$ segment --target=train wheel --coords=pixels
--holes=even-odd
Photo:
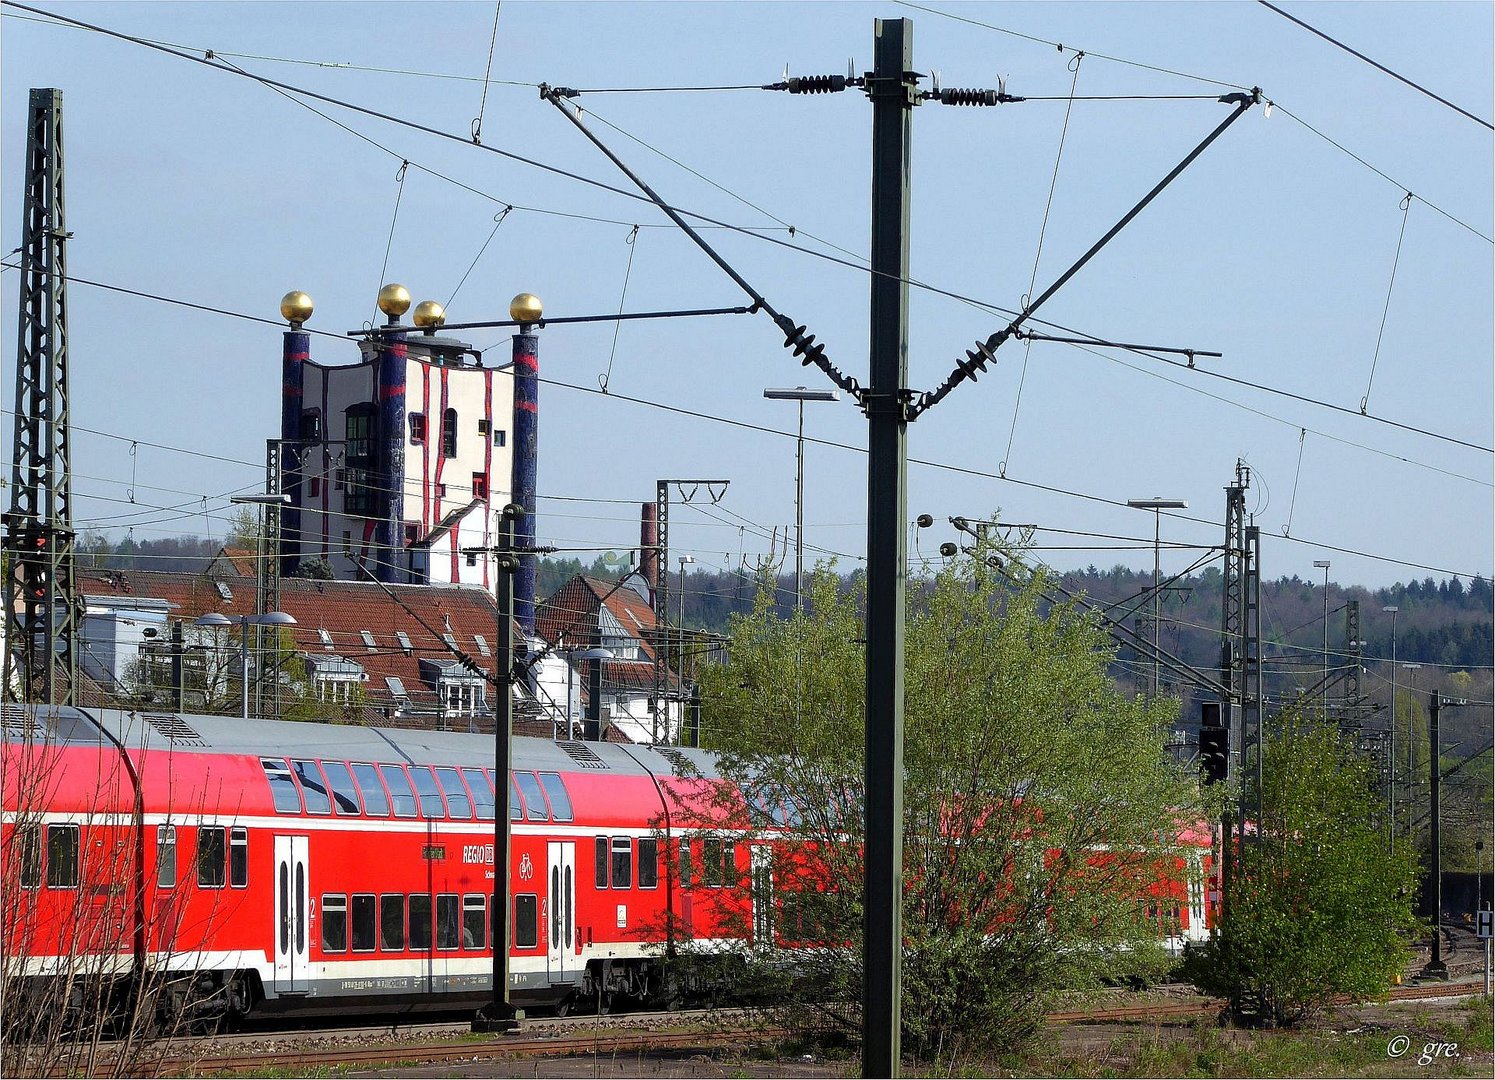
[[[613,1011],[614,1005],[614,995],[599,988],[596,1007],[597,1015],[602,1016],[608,1015]]]
[[[575,999],[574,993],[567,995],[556,1002],[553,1007],[554,1015],[559,1018],[563,1018],[571,1015],[574,1007]]]

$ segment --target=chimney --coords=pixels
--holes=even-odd
[[[641,520],[639,565],[641,573],[649,589],[649,604],[653,606],[659,585],[660,555],[658,544],[657,504],[653,502],[641,503]]]

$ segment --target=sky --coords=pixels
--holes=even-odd
[[[916,69],[946,86],[996,88],[1029,99],[986,109],[923,104],[913,115],[909,384],[934,389],[964,352],[1060,275],[1230,113],[1215,97],[1256,86],[1273,108],[1252,107],[1039,311],[1041,332],[1222,353],[1218,359],[1008,340],[995,367],[919,417],[908,430],[910,557],[935,559],[954,515],[1031,526],[1035,556],[1058,568],[1152,567],[1154,520],[1126,500],[1161,496],[1190,504],[1160,518],[1164,574],[1210,563],[1239,461],[1251,469],[1246,509],[1261,530],[1262,577],[1290,577],[1360,586],[1491,572],[1492,554],[1492,53],[1495,8],[1486,3],[1281,3],[1283,9],[1473,115],[1477,122],[1256,3],[668,3],[508,3],[486,3],[41,3],[33,6],[216,60],[209,65],[44,19],[7,3],[0,11],[0,227],[6,252],[19,245],[27,88],[63,89],[75,526],[138,539],[223,532],[232,494],[262,490],[265,439],[279,434],[280,296],[296,288],[315,298],[313,358],[350,363],[384,281],[446,304],[450,322],[503,319],[516,292],[537,293],[550,317],[740,305],[746,295],[651,204],[493,152],[500,151],[631,191],[628,180],[535,90],[540,82],[589,90],[750,85],[871,68],[874,19],[911,19]],[[639,509],[662,479],[729,479],[724,497],[672,504],[670,553],[721,570],[792,558],[796,406],[762,398],[763,388],[829,385],[785,351],[771,319],[762,314],[542,329],[538,538],[583,558],[637,547]],[[871,108],[863,94],[804,96],[754,90],[582,94],[586,123],[672,204],[738,227],[702,233],[755,289],[817,336],[838,368],[866,382]],[[805,406],[805,556],[855,568],[865,549],[867,421],[846,396]],[[5,478],[10,472],[18,274],[0,271]],[[230,65],[451,136],[279,92],[228,70]],[[265,320],[211,313],[84,284],[85,280]],[[462,335],[500,358],[509,330]]]

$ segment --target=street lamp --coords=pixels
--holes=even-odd
[[[1323,689],[1322,694],[1324,719],[1328,719],[1328,647],[1329,619],[1328,572],[1331,562],[1327,560],[1314,560],[1313,566],[1324,570],[1324,619],[1322,660],[1323,666]]]
[[[766,399],[779,400],[791,400],[798,403],[798,429],[796,463],[796,564],[795,587],[796,608],[803,611],[803,511],[804,405],[805,401],[839,401],[839,391],[832,389],[811,389],[801,386],[794,388],[764,388],[763,395]]]
[[[1399,609],[1395,604],[1382,607],[1383,612],[1391,614],[1392,620],[1392,668],[1388,758],[1388,851],[1390,851],[1395,823],[1395,773],[1396,757],[1395,753],[1397,646],[1396,620]]]
[[[237,616],[241,632],[242,718],[247,720],[249,716],[249,670],[248,629],[249,625],[264,626],[294,625],[298,620],[283,611],[273,611],[267,613]],[[234,619],[217,612],[210,612],[194,620],[194,625],[220,627],[233,625]]]
[[[1188,505],[1186,500],[1154,498],[1150,499],[1128,499],[1128,507],[1153,510],[1155,517],[1155,558],[1153,592],[1154,655],[1148,695],[1149,705],[1157,693],[1159,680],[1160,622],[1159,604],[1160,598],[1160,513],[1162,509],[1185,509]]]
[[[567,674],[567,695],[566,712],[568,741],[575,741],[575,715],[574,711],[575,693],[574,686],[575,662],[580,661],[597,661],[613,659],[615,654],[606,648],[596,647],[560,650],[568,661]],[[556,737],[555,725],[553,725],[553,738]]]

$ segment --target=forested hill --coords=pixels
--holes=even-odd
[[[1329,582],[1328,646],[1332,656],[1347,651],[1347,601],[1359,602],[1361,653],[1368,661],[1392,659],[1392,619],[1382,608],[1396,605],[1396,657],[1398,661],[1452,668],[1490,668],[1495,647],[1495,597],[1490,582],[1478,576],[1466,583],[1457,577],[1441,581],[1430,578],[1375,590]],[[1222,594],[1220,569],[1210,569],[1169,583],[1161,602],[1161,643],[1165,649],[1196,666],[1212,669],[1218,665]],[[1281,657],[1299,656],[1305,670],[1322,664],[1324,643],[1324,586],[1294,576],[1261,582],[1263,647]],[[1118,567],[1105,572],[1094,567],[1063,573],[1059,579],[1064,587],[1107,607],[1112,617],[1150,631],[1152,574]],[[683,620],[687,627],[725,632],[732,613],[750,609],[757,586],[748,574],[688,570]],[[616,579],[617,569],[599,562],[587,568],[575,560],[548,560],[542,566],[540,593],[548,596],[576,571]],[[793,576],[779,575],[777,605],[786,616],[792,608]],[[671,615],[678,611],[678,575],[671,575]]]
[[[1490,668],[1495,602],[1490,582],[1482,578],[1436,580],[1430,577],[1375,590],[1329,583],[1329,647],[1331,655],[1345,652],[1347,600],[1359,600],[1361,654],[1372,661],[1392,658],[1392,620],[1382,608],[1396,605],[1396,656],[1399,661],[1449,668]],[[1213,669],[1218,663],[1221,616],[1221,576],[1217,567],[1171,583],[1162,599],[1161,642],[1168,651],[1197,666]],[[1262,582],[1262,630],[1265,645],[1278,656],[1300,656],[1305,671],[1321,661],[1324,644],[1324,585],[1293,576]],[[113,568],[190,571],[205,568],[223,542],[191,537],[113,542],[99,534],[89,534],[78,544],[83,561]],[[686,576],[684,623],[688,627],[725,633],[732,613],[750,610],[758,585],[749,574],[692,570]],[[1110,607],[1113,616],[1149,630],[1151,574],[1118,567],[1105,572],[1094,567],[1062,574],[1063,587]],[[541,560],[539,594],[548,597],[576,572],[616,579],[621,568],[600,559],[587,566],[574,559]],[[793,575],[779,575],[777,605],[786,616],[792,607]],[[678,611],[678,576],[671,574],[671,613]]]

